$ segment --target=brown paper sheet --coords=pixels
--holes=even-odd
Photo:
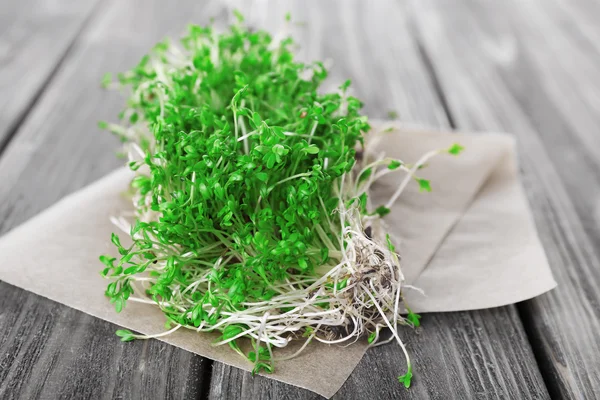
[[[381,135],[377,149],[388,155],[413,162],[423,154],[435,148],[448,148],[455,143],[459,143],[466,148],[459,156],[441,155],[429,162],[427,168],[419,171],[419,176],[430,180],[433,192],[421,194],[417,184],[409,186],[386,219],[389,230],[399,242],[402,265],[407,283],[423,290],[424,294],[408,290],[405,297],[413,312],[438,312],[483,309],[511,304],[537,296],[557,286],[538,237],[528,204],[519,181],[515,140],[511,135],[493,133],[481,134],[447,133],[413,130],[403,130]],[[388,173],[374,186],[372,195],[374,204],[384,204],[398,186],[398,177]]]
[[[401,241],[402,264],[408,283],[424,290],[425,295],[409,290],[407,296],[411,308],[419,312],[467,310],[501,306],[530,298],[552,289],[555,285],[518,180],[514,141],[510,136],[497,134],[478,135],[396,131],[385,135],[379,145],[387,154],[413,163],[427,150],[448,147],[457,141],[467,149],[458,157],[440,156],[419,174],[432,181],[433,192],[423,194],[413,184],[394,206],[387,222],[390,232]],[[109,234],[116,230],[108,219],[131,206],[121,196],[132,176],[128,170],[121,169],[77,192],[0,238],[0,279],[4,281],[79,310],[138,332],[152,334],[164,331],[164,318],[158,308],[129,301],[123,313],[117,314],[103,294],[107,283],[100,275],[99,255],[113,252]],[[268,377],[308,389],[330,398],[343,384],[368,348],[363,341],[347,347],[330,346],[314,342],[299,357],[277,364],[275,372]],[[214,336],[181,329],[173,334],[159,339],[211,359],[248,370],[252,367],[226,346],[212,347]],[[398,183],[399,176],[390,173],[375,187],[374,204],[385,202]]]

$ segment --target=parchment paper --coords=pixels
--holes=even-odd
[[[443,155],[433,160],[419,174],[431,180],[433,193],[420,193],[415,185],[411,185],[386,220],[389,230],[398,241],[407,282],[424,290],[425,296],[413,290],[406,293],[410,307],[419,312],[467,310],[500,306],[528,299],[552,289],[555,285],[518,180],[514,140],[508,135],[495,134],[475,135],[419,131],[394,131],[381,138],[380,147],[388,155],[413,163],[426,151],[459,143],[467,149],[458,157]],[[107,283],[100,275],[99,254],[114,253],[109,234],[116,230],[108,219],[131,206],[121,196],[132,176],[128,170],[120,169],[91,185],[67,197],[52,207],[0,238],[0,279],[6,282],[103,319],[142,333],[151,334],[164,331],[164,316],[155,307],[129,302],[123,312],[118,315],[103,294]],[[299,357],[277,364],[275,373],[266,376],[330,397],[341,387],[367,350],[367,344],[363,341],[343,348],[313,342]],[[206,357],[248,370],[250,366],[226,346],[212,347],[213,336],[181,329],[161,340]],[[401,176],[388,174],[375,188],[373,204],[384,203],[396,187]]]
[[[544,252],[538,237],[530,210],[518,178],[516,144],[512,135],[493,133],[480,134],[448,133],[413,130],[401,130],[381,135],[377,149],[385,154],[413,162],[426,152],[438,148],[448,148],[455,143],[459,143],[466,148],[459,156],[441,155],[431,161],[426,168],[419,171],[419,176],[431,180],[432,193],[420,193],[417,185],[410,185],[385,220],[396,242],[400,243],[401,262],[407,283],[425,291],[424,296],[415,291],[407,291],[405,298],[415,312],[441,312],[489,308],[515,303],[540,295],[556,286]],[[384,204],[398,186],[398,177],[389,173],[374,186],[372,196],[374,204]]]

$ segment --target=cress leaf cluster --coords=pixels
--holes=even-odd
[[[118,303],[129,295],[128,276],[144,272],[149,265],[158,261],[167,261],[164,270],[149,292],[157,298],[170,299],[169,286],[175,281],[186,283],[197,264],[212,267],[220,258],[227,259],[227,268],[216,270],[211,278],[214,288],[197,301],[234,306],[247,299],[266,300],[275,293],[268,288],[287,277],[290,271],[312,274],[316,266],[328,262],[328,247],[317,233],[316,226],[328,225],[327,219],[338,206],[339,199],[332,194],[333,181],[353,168],[356,143],[369,128],[366,118],[359,115],[361,101],[345,94],[349,81],[336,93],[321,94],[316,91],[328,74],[321,63],[307,65],[294,60],[290,39],[274,45],[269,34],[261,31],[251,33],[235,25],[229,33],[216,36],[210,27],[191,26],[181,44],[192,55],[177,65],[165,55],[170,47],[167,42],[161,43],[132,70],[118,76],[119,84],[131,88],[127,118],[130,122],[145,121],[152,135],[138,140],[145,157],[129,164],[133,170],[146,166],[150,174],[140,174],[132,181],[132,188],[141,195],[138,206],[161,214],[158,219],[145,222],[138,220],[131,229],[134,245],[123,249],[116,234],[112,240],[123,256],[116,265],[114,259],[102,258],[107,266],[105,275],[122,278],[106,292]],[[165,260],[159,260],[151,250],[155,246],[176,246],[178,250]],[[178,323],[198,325],[201,318],[192,319],[184,315],[169,315]],[[119,128],[114,130],[125,142],[131,138]],[[333,244],[337,241],[331,231],[325,234]],[[142,262],[132,263],[134,254],[142,257]]]
[[[418,327],[419,317],[411,312],[407,319],[399,315],[403,278],[390,236],[380,232],[379,242],[365,233],[368,224],[391,211],[388,204],[368,211],[368,188],[377,176],[400,169],[417,181],[422,191],[431,191],[429,181],[413,176],[429,156],[413,167],[393,159],[380,159],[357,168],[356,150],[364,143],[363,136],[370,128],[366,117],[360,114],[361,102],[348,94],[349,80],[331,94],[319,90],[328,73],[322,63],[305,64],[294,59],[292,39],[276,41],[265,31],[249,31],[239,22],[220,34],[211,27],[190,26],[180,43],[161,42],[130,71],[103,80],[104,86],[123,88],[129,96],[119,124],[99,123],[123,140],[131,168],[136,174],[130,192],[135,208],[134,219],[116,218],[115,223],[126,235],[111,235],[120,257],[102,256],[103,275],[111,280],[105,292],[119,312],[128,300],[158,305],[169,320],[166,334],[182,327],[203,332],[221,332],[219,344],[227,344],[254,364],[254,370],[273,370],[273,347],[283,347],[295,337],[334,343],[367,334],[370,342],[377,342],[380,329],[402,323]],[[147,337],[121,329],[117,333],[124,341]],[[457,145],[446,151],[456,155],[463,149]],[[250,349],[244,348],[241,338],[250,338]],[[404,183],[391,201],[401,194]]]

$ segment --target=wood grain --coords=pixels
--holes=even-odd
[[[99,0],[61,0],[49,2],[42,0],[27,0],[23,1],[4,1],[0,6],[0,151],[43,90],[47,81],[51,78],[69,48],[86,22]]]
[[[149,48],[165,35],[180,32],[191,21],[206,24],[211,16],[219,15],[223,7],[213,2],[170,2],[169,7],[162,7],[163,2],[142,0],[124,2],[114,0],[104,3],[65,56],[56,73],[0,158],[0,231],[4,232],[36,214],[69,193],[81,188],[122,163],[113,156],[119,144],[109,134],[96,130],[96,122],[101,119],[114,120],[124,100],[119,95],[101,90],[99,83],[104,73],[122,71],[134,65]],[[116,326],[0,282],[0,398],[192,398],[201,396],[208,381],[204,376],[210,369],[210,362],[192,354],[157,341],[121,343],[114,334]]]
[[[355,1],[334,2],[328,1],[320,2],[318,8],[305,7],[303,2],[229,2],[230,6],[243,10],[250,25],[275,31],[284,28],[283,16],[288,10],[301,25],[291,30],[301,44],[300,56],[305,60],[334,59],[329,87],[337,86],[347,78],[353,79],[355,94],[365,102],[365,111],[372,117],[385,117],[389,111],[396,111],[405,123],[423,123],[448,129],[450,123],[420,50],[412,35],[406,13],[393,1],[371,4]],[[505,307],[486,311],[437,314],[426,314],[423,328],[415,332],[408,329],[401,331],[415,362],[415,377],[413,387],[408,391],[395,380],[404,368],[403,356],[398,346],[390,345],[369,351],[335,398],[339,399],[386,398],[444,399],[485,398],[549,398],[515,307]],[[249,373],[218,363],[214,363],[210,395],[212,399],[249,399],[260,398],[309,399],[319,397],[312,393],[261,377],[252,377]]]
[[[202,380],[204,370],[211,365],[208,361],[184,351],[157,341],[146,341],[133,344],[119,342],[114,334],[117,326],[0,282],[0,306],[2,310],[0,317],[0,398],[84,399],[147,398],[179,398],[199,396],[207,383]]]
[[[599,115],[600,81],[597,23],[600,10],[593,2],[530,1],[526,2],[457,2],[452,4],[432,1],[412,1],[412,10],[423,45],[435,66],[450,109],[459,127],[467,129],[503,130],[512,132],[518,137],[523,175],[538,229],[559,286],[554,291],[518,306],[550,392],[554,398],[598,398],[600,394],[600,253],[599,209],[600,189]]]

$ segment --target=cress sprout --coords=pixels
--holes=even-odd
[[[112,238],[120,257],[101,256],[103,275],[111,280],[105,293],[119,312],[128,300],[157,305],[168,318],[167,331],[157,335],[138,335],[124,329],[116,333],[124,340],[162,336],[183,328],[203,332],[221,332],[216,345],[227,345],[254,364],[254,371],[273,371],[274,362],[282,359],[274,350],[296,340],[305,340],[295,357],[313,340],[331,344],[349,342],[364,336],[375,346],[381,330],[388,327],[406,355],[409,372],[398,379],[408,387],[413,372],[409,357],[397,329],[398,324],[419,326],[419,316],[409,311],[403,318],[403,278],[398,255],[380,220],[413,179],[425,191],[431,191],[430,182],[414,175],[437,151],[430,152],[412,166],[399,160],[372,155],[365,146],[365,134],[371,129],[365,116],[360,115],[361,101],[348,94],[349,80],[333,93],[321,93],[319,87],[328,74],[322,63],[305,64],[294,60],[291,38],[275,42],[267,32],[247,30],[240,21],[222,34],[209,27],[191,26],[179,45],[166,41],[158,44],[133,70],[102,80],[105,86],[124,88],[129,96],[119,124],[100,123],[122,139],[134,177],[130,185],[135,214],[113,217],[113,221],[129,238],[126,246],[115,233]],[[407,173],[388,203],[371,210],[368,196],[371,185],[383,175],[400,171]],[[457,145],[445,151],[457,155],[462,148]],[[249,339],[251,349],[245,348],[243,339]]]

